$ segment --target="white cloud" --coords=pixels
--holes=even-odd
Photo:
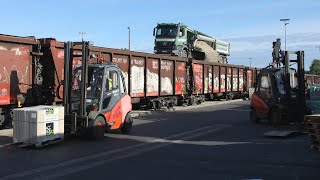
[[[239,38],[246,38],[262,36],[276,36],[283,37],[284,35],[284,28],[283,23],[278,20],[274,23],[265,23],[256,25],[256,26],[252,25],[242,28],[236,28],[235,27],[236,31],[228,31],[222,34],[221,37],[222,39]],[[296,20],[292,19],[287,26],[287,34],[288,36],[298,34],[310,34],[319,33],[320,31],[320,24],[318,19],[303,20],[303,21],[299,20],[295,21]]]

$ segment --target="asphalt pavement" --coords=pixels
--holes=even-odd
[[[4,144],[11,138],[0,133],[0,179],[140,179],[171,179],[175,180],[180,179],[186,180],[211,179],[301,179],[320,179],[318,171],[320,167],[320,153],[309,149],[309,140],[307,135],[298,135],[287,138],[275,139],[263,137],[264,132],[275,130],[265,122],[257,125],[251,124],[249,120],[249,101],[236,101],[229,104],[222,103],[215,106],[208,104],[177,109],[170,112],[151,113],[145,116],[135,116],[133,130],[130,135],[124,135],[117,131],[105,134],[105,139],[98,141],[91,141],[82,139],[78,137],[69,137],[64,142],[37,149],[31,147],[23,148],[12,145]],[[280,129],[289,129],[293,127],[283,127]]]

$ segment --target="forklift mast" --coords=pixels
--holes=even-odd
[[[296,119],[296,122],[302,122],[304,118],[304,114],[306,109],[305,90],[304,69],[304,51],[281,51],[280,47],[281,45],[280,39],[279,38],[274,42],[273,43],[273,50],[272,54],[273,58],[273,64],[276,64],[278,69],[282,64],[282,68],[284,68],[285,72],[285,86],[288,105],[288,113],[289,117],[288,118],[292,119],[292,118]],[[297,71],[295,75],[297,79],[298,83],[297,92],[297,101],[299,105],[299,114],[298,118],[294,117],[292,112],[295,111],[292,107],[291,104],[292,98],[290,82],[291,77],[290,76],[290,67],[294,64],[289,64],[292,63],[296,63],[297,67],[296,68]],[[296,59],[291,59],[292,54],[296,56]]]
[[[291,100],[290,77],[290,68],[291,64],[289,63],[296,63],[297,67],[297,71],[296,75],[298,83],[297,92],[297,101],[299,106],[298,111],[298,117],[289,116],[289,118],[294,118],[298,122],[303,122],[306,109],[305,89],[304,68],[304,51],[285,51],[285,77],[286,95],[288,96],[289,104],[292,99]],[[290,55],[295,55],[297,59],[290,59]],[[294,111],[296,110],[293,110],[289,109],[289,112]],[[292,115],[294,113],[289,113],[289,115],[291,114]],[[293,108],[290,105],[289,108]]]
[[[66,42],[64,45],[64,75],[63,102],[65,114],[65,122],[66,128],[70,130],[71,133],[75,133],[77,130],[77,124],[80,123],[85,127],[88,127],[88,118],[86,110],[86,88],[88,65],[87,63],[89,59],[90,51],[91,44],[87,41],[83,41],[81,42]],[[81,56],[81,78],[84,83],[80,83],[80,106],[77,112],[73,112],[72,101],[73,69],[73,58]],[[74,54],[74,46],[79,46],[79,44],[82,48],[82,54],[78,55]]]

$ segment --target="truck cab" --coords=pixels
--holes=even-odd
[[[167,54],[182,57],[187,57],[187,49],[188,49],[187,45],[190,40],[191,42],[191,34],[186,32],[188,31],[187,30],[185,26],[181,24],[165,23],[161,23],[163,24],[158,24],[156,28],[154,28],[153,36],[154,35],[155,36],[155,40],[154,53],[157,54]]]
[[[193,58],[199,60],[207,60],[215,62],[227,63],[227,58],[230,54],[230,44],[228,43],[214,38],[201,32],[194,30],[181,23],[176,24],[172,23],[159,23],[154,29],[153,34],[155,38],[154,54],[165,54],[174,56],[183,57]]]

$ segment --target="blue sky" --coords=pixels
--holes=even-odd
[[[320,57],[320,1],[310,0],[248,0],[236,1],[226,0],[222,1],[210,0],[200,0],[196,1],[188,0],[163,0],[159,1],[143,0],[35,0],[1,0],[1,28],[0,33],[20,36],[53,37],[60,41],[72,41],[81,40],[80,30],[86,32],[85,39],[92,41],[98,46],[114,48],[126,48],[128,44],[128,34],[127,27],[131,26],[131,49],[144,52],[153,52],[154,38],[151,33],[158,22],[180,22],[214,37],[231,43],[231,55],[228,63],[235,64],[249,65],[249,58],[252,58],[252,66],[266,67],[271,60],[272,42],[278,37],[282,38],[282,44],[284,44],[284,24],[278,20],[282,18],[291,18],[290,23],[287,27],[287,49],[292,50],[305,50],[305,66],[308,70],[312,59]]]

